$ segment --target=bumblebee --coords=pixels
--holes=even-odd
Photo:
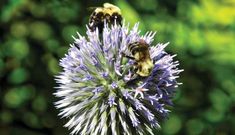
[[[123,53],[124,57],[135,60],[134,67],[135,71],[136,69],[136,74],[140,75],[138,76],[146,77],[150,75],[154,66],[153,61],[150,57],[149,49],[149,45],[142,39],[139,40],[139,41],[128,44],[128,49],[132,56],[129,56]]]
[[[94,10],[89,19],[89,22],[88,27],[92,32],[96,30],[97,27],[100,33],[101,33],[103,29],[105,20],[108,25],[113,24],[115,24],[114,23],[116,19],[116,23],[120,25],[122,24],[122,19],[121,10],[116,6],[109,3],[105,3],[104,2],[103,7],[98,7]]]

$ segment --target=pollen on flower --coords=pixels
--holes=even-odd
[[[181,83],[177,82],[178,75],[182,70],[177,69],[178,61],[174,62],[173,59],[174,57],[164,51],[164,48],[169,44],[154,44],[153,41],[155,34],[154,32],[148,32],[141,36],[137,24],[129,30],[128,26],[124,24],[121,26],[116,24],[110,27],[105,24],[101,36],[98,30],[92,32],[87,30],[86,36],[81,36],[78,32],[78,37],[74,41],[64,58],[61,59],[60,64],[64,70],[55,78],[59,86],[54,95],[60,99],[54,105],[61,111],[59,116],[68,118],[69,120],[65,126],[72,130],[71,134],[91,135],[102,134],[116,134],[122,131],[126,134],[153,134],[154,128],[160,128],[160,122],[167,117],[169,112],[168,107],[172,105],[172,98],[175,92],[175,88]],[[154,65],[151,74],[146,77],[140,77],[133,68],[135,60],[123,58],[122,53],[132,54],[128,50],[127,44],[139,41],[140,40],[149,44],[149,52]]]

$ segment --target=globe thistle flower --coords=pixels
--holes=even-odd
[[[173,61],[173,56],[165,52],[164,49],[168,44],[152,44],[155,32],[148,32],[141,37],[137,24],[129,31],[129,26],[125,25],[121,26],[116,24],[110,27],[105,26],[101,35],[98,30],[92,32],[87,29],[87,37],[81,36],[78,32],[78,38],[74,38],[75,40],[68,51],[68,54],[59,62],[64,71],[59,74],[56,79],[59,86],[55,95],[61,99],[55,103],[57,108],[61,110],[59,116],[68,118],[69,120],[65,126],[72,130],[70,134],[93,135],[104,135],[108,134],[119,135],[119,134],[134,135],[154,134],[152,130],[160,128],[160,122],[167,117],[169,112],[168,108],[172,105],[172,98],[174,95],[175,89],[179,84],[176,79],[181,71],[177,67],[179,61]],[[154,64],[151,74],[147,77],[142,77],[138,76],[133,80],[131,76],[135,75],[135,70],[133,70],[133,60],[125,58],[121,55],[124,52],[129,54],[127,45],[140,40],[144,40],[149,46],[149,52]]]

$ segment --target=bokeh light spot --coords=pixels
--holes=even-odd
[[[8,107],[12,108],[16,108],[20,107],[21,103],[22,105],[22,100],[20,96],[17,92],[18,89],[11,89],[5,94],[4,99],[5,103]]]
[[[13,84],[19,84],[25,82],[28,78],[28,73],[26,69],[22,68],[17,68],[13,70],[10,74],[8,78],[9,82],[11,82]]]
[[[48,51],[52,52],[56,52],[60,45],[58,41],[53,39],[50,39],[46,41],[46,47],[48,50]]]
[[[204,125],[202,121],[198,119],[193,119],[189,120],[186,124],[188,135],[197,135],[201,134],[202,130],[203,130],[205,125]]]
[[[6,111],[1,111],[0,114],[0,121],[5,124],[8,124],[12,122],[13,118],[12,114],[10,113],[12,112]]]
[[[28,43],[24,40],[15,40],[12,44],[11,48],[12,54],[16,57],[14,58],[20,59],[24,58],[28,55],[29,51],[29,47]]]
[[[26,22],[15,22],[15,23],[11,25],[11,34],[16,37],[18,38],[22,38],[27,36],[28,32],[27,28],[26,27],[27,23],[26,25]]]
[[[204,114],[205,118],[209,121],[212,122],[216,122],[221,121],[224,117],[224,113],[216,110],[212,108],[208,109]]]
[[[25,104],[26,102],[26,101],[33,97],[34,93],[33,89],[31,87],[27,86],[22,86],[20,87],[13,88],[9,90],[8,90],[4,97],[4,100],[7,106],[11,108],[17,108],[22,106],[24,102]]]
[[[56,74],[60,71],[60,67],[57,65],[59,65],[57,60],[53,58],[52,57],[49,61],[48,65],[50,73],[55,74]]]
[[[175,134],[181,129],[182,123],[180,118],[176,115],[170,115],[172,116],[168,119],[170,120],[165,121],[164,125],[163,126],[163,132],[166,134]]]
[[[56,18],[56,19],[60,22],[64,23],[72,20],[75,18],[76,18],[77,14],[76,11],[70,8],[66,7],[58,7],[54,10],[55,14],[54,14]]]
[[[47,108],[47,104],[45,98],[42,96],[40,95],[38,96],[33,100],[32,105],[33,109],[38,112],[45,112],[45,111]]]
[[[31,34],[32,38],[36,39],[37,40],[46,40],[51,36],[52,32],[52,31],[49,25],[43,22],[33,22],[35,23],[31,23],[30,27],[29,27],[31,31]]]
[[[210,91],[209,97],[212,104],[215,109],[221,112],[226,112],[229,108],[230,104],[230,100],[228,96],[221,90],[220,89],[217,89],[213,90],[211,93]]]
[[[79,27],[71,25],[64,27],[62,33],[64,39],[68,42],[72,42],[74,40],[71,35],[74,35],[75,36],[77,31],[79,31]]]
[[[24,113],[24,114],[22,118],[25,124],[29,126],[29,127],[36,128],[40,128],[41,126],[39,119],[36,114],[35,114],[31,112],[28,112]]]

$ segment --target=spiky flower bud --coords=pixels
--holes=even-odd
[[[153,40],[155,33],[148,31],[145,35],[141,36],[138,27],[137,23],[130,31],[127,25],[122,26],[114,25],[110,28],[105,25],[102,35],[99,34],[98,30],[93,32],[87,31],[87,37],[84,37],[79,34],[70,48],[67,55],[61,59],[60,64],[64,70],[58,75],[56,79],[59,84],[58,91],[54,94],[61,99],[56,103],[56,107],[61,110],[60,116],[70,119],[65,126],[72,130],[70,134],[93,135],[103,135],[110,134],[117,135],[121,134],[134,135],[138,134],[142,135],[148,133],[153,134],[153,129],[161,128],[159,122],[168,115],[169,111],[167,107],[172,105],[172,99],[176,87],[180,84],[176,82],[177,75],[183,70],[178,70],[178,61],[173,61],[174,56],[167,54],[164,50],[168,43],[162,44],[152,45]],[[123,58],[122,52],[128,53],[128,44],[139,41],[144,40],[149,46],[149,52],[154,64],[151,74],[147,77],[141,77],[137,75],[137,78],[131,80],[131,76],[135,75],[133,68],[135,60]]]

